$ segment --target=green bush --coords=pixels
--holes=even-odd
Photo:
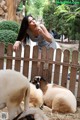
[[[4,42],[5,44],[5,48],[7,48],[8,44],[9,43],[15,44],[13,43],[15,42],[17,38],[17,34],[13,31],[9,30],[0,30],[0,42]]]
[[[16,33],[20,32],[19,31],[20,26],[17,22],[13,21],[3,21],[1,22],[0,23],[0,30],[11,30],[15,32]]]

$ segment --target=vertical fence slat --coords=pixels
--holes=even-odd
[[[13,53],[13,45],[12,44],[8,44],[7,51],[7,55],[8,57],[12,57]],[[6,62],[6,69],[12,69],[12,59],[7,59]]]
[[[67,87],[67,81],[68,69],[69,66],[65,66],[63,65],[62,73],[62,77],[61,84],[63,87]],[[65,50],[64,53],[64,57],[63,62],[65,63],[69,63],[70,53],[70,51],[69,50]]]
[[[59,84],[60,71],[60,65],[56,64],[55,63],[54,74],[54,82],[55,84]],[[56,57],[55,61],[60,62],[61,62],[61,49],[57,49],[56,52]]]
[[[20,71],[20,68],[21,60],[15,60],[15,68],[13,68],[17,71]],[[16,51],[16,55],[15,56],[16,58],[20,58],[21,56],[21,47],[20,45],[19,50]]]
[[[42,62],[40,66],[41,72],[42,75],[41,75],[44,79],[48,80],[48,64],[45,60],[45,62]],[[47,48],[45,47],[43,47],[41,53],[41,59],[46,60],[47,58]]]
[[[55,49],[51,48],[47,51],[47,59],[51,61],[53,61],[53,58],[54,50]],[[52,64],[48,64],[48,82],[50,83],[51,82],[52,72]]]
[[[34,77],[34,76],[38,75],[38,65],[37,61],[33,61],[32,64],[31,77],[32,80]],[[31,56],[35,59],[38,59],[38,52],[39,54],[38,50],[38,46],[34,46],[33,49],[33,56]]]
[[[29,61],[25,61],[25,60],[23,62],[23,75],[27,76],[28,78],[29,66]],[[30,46],[28,45],[26,45],[24,51],[24,60],[25,58],[26,59],[30,57]]]
[[[5,47],[4,43],[0,43],[0,69],[3,69],[4,65],[4,55]]]
[[[69,90],[70,89],[74,94],[75,90],[76,77],[77,68],[71,67],[70,82]],[[72,64],[74,64],[78,65],[78,51],[74,50],[72,53]]]
[[[79,73],[78,85],[77,98],[78,104],[80,107],[80,70]]]

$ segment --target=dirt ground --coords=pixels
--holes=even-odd
[[[57,113],[53,113],[52,115],[51,111],[50,111],[46,108],[43,109],[44,113],[51,119],[49,120],[80,120],[80,108],[78,106],[76,113],[72,114],[72,113],[65,114]]]
[[[78,106],[76,113],[72,114],[72,113],[65,114],[57,113],[51,113],[51,109],[45,106],[43,108],[44,114],[46,114],[49,118],[49,120],[80,120],[80,108]],[[2,119],[2,115],[3,113],[7,115],[8,118],[7,109],[8,108],[4,108],[1,112],[0,110],[0,120],[10,120],[6,118],[7,119]]]
[[[72,114],[73,113],[64,114],[54,113],[52,114],[50,109],[47,107],[43,107],[44,114],[46,114],[49,118],[51,120],[80,120],[80,107],[78,107],[76,113]],[[78,44],[63,44],[59,43],[63,50],[68,49],[72,49],[75,50],[73,49],[77,50],[78,48]],[[8,119],[3,119],[1,118],[2,116],[1,117],[2,112],[7,112],[7,108],[3,109],[1,112],[0,110],[0,120],[6,120]]]

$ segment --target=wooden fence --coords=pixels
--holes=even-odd
[[[72,57],[70,59],[70,51],[66,49],[63,53],[61,49],[57,49],[55,54],[55,52],[51,47],[48,51],[44,46],[42,49],[41,56],[41,60],[38,56],[38,46],[34,46],[33,49],[32,58],[30,58],[30,46],[28,45],[26,45],[24,49],[24,54],[22,58],[21,53],[22,53],[21,48],[22,48],[21,46],[17,52],[15,52],[15,57],[14,55],[13,46],[12,44],[8,44],[7,51],[6,55],[5,52],[5,47],[4,43],[0,43],[0,69],[14,69],[14,70],[22,72],[22,74],[26,76],[27,77],[29,77],[29,70],[31,70],[31,78],[30,76],[31,80],[34,76],[39,75],[45,78],[49,82],[53,81],[54,83],[59,84],[65,87],[67,87],[75,94],[76,92],[76,96],[78,101],[78,106],[80,102],[80,72],[79,74],[79,78],[77,82],[76,79],[76,75],[77,69],[79,69],[80,68],[80,64],[78,62],[78,58],[79,54],[78,51],[74,50],[72,53]],[[70,80],[68,80],[68,73],[70,70]],[[53,57],[55,56],[55,60],[53,60]],[[30,62],[31,60],[32,64],[31,66]]]

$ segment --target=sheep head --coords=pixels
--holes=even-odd
[[[37,90],[38,88],[42,88],[40,87],[45,84],[46,86],[47,82],[43,77],[39,76],[35,76],[31,81],[31,83],[32,83],[36,86]]]

